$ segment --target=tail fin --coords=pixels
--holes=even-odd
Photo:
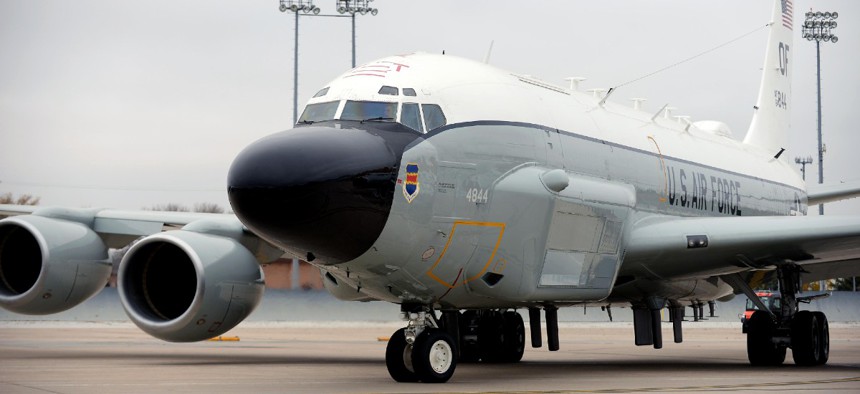
[[[791,76],[794,71],[792,66],[792,52],[793,0],[775,0],[771,22],[761,84],[753,118],[748,131],[744,139],[744,143],[762,148],[775,154],[782,148],[786,147],[788,143],[788,130],[790,126],[791,92]]]

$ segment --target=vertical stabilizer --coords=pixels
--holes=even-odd
[[[793,0],[775,0],[767,46],[760,88],[755,110],[750,127],[744,139],[744,143],[760,147],[775,154],[782,148],[787,147],[790,122],[791,96],[791,76],[794,71],[792,65],[792,50]]]

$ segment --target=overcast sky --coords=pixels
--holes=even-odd
[[[225,188],[227,169],[237,153],[254,140],[292,126],[294,15],[278,12],[278,0],[254,1],[4,1],[0,2],[0,192],[29,193],[42,197],[42,205],[94,206],[137,209],[163,203],[214,202],[228,207]],[[549,1],[377,0],[378,16],[357,16],[357,64],[390,55],[421,51],[483,59],[491,41],[495,41],[491,64],[563,85],[565,76],[587,76],[582,88],[611,87],[724,43],[770,21],[771,0],[671,1]],[[803,13],[814,4],[817,10],[838,10],[837,44],[822,42],[822,83],[826,181],[860,180],[860,130],[857,119],[860,95],[860,2],[849,0],[796,0],[792,135],[787,157],[816,155],[815,44],[800,38]],[[647,97],[646,110],[655,111],[667,103],[679,108],[675,114],[725,121],[740,139],[748,127],[756,97],[767,32],[763,28],[734,44],[616,91],[611,101],[626,102],[629,97]],[[299,106],[327,82],[351,67],[349,18],[300,17]],[[860,201],[828,204],[827,214],[860,214]],[[335,13],[334,0],[314,2],[327,14]],[[817,162],[807,168],[810,180],[817,181]]]

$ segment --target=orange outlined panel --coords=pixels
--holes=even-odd
[[[494,222],[466,221],[454,221],[444,248],[426,274],[440,284],[451,289],[479,278],[486,272],[494,260],[505,231],[506,223]],[[479,245],[475,242],[484,237],[495,237],[495,241],[489,256],[478,273],[470,277],[460,279],[460,275],[473,256]],[[479,229],[496,228],[498,235],[483,233]],[[450,283],[443,279],[442,276],[447,276],[448,270],[452,279]],[[458,273],[456,277],[452,276],[454,272]],[[471,227],[473,231],[466,230]],[[455,241],[460,237],[460,242]],[[448,259],[443,263],[447,255]]]

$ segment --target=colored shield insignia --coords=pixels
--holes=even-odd
[[[406,179],[403,185],[403,194],[409,204],[417,197],[420,190],[420,185],[418,179],[419,169],[417,163],[407,163],[406,168]]]

